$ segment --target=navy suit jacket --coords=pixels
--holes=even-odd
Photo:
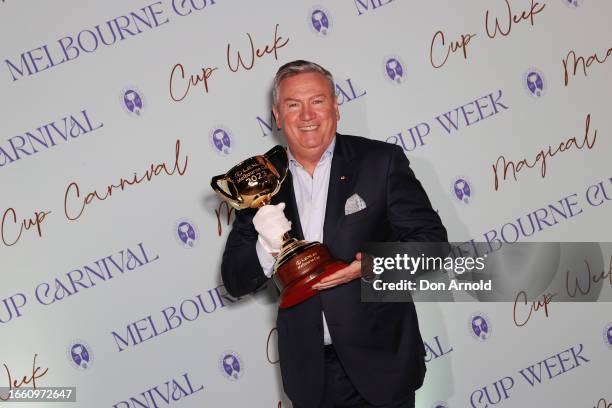
[[[376,406],[401,401],[422,385],[425,373],[424,348],[413,303],[361,303],[360,279],[323,291],[304,302],[290,308],[278,310],[277,321],[279,354],[284,390],[293,402],[303,407],[317,407],[322,397],[324,381],[324,349],[321,311],[324,310],[334,347],[350,379],[363,398]],[[420,183],[416,178],[402,149],[395,145],[360,137],[337,134],[331,169],[323,236],[324,242],[335,257],[350,263],[365,242],[389,242],[400,241],[447,242],[446,231]],[[222,279],[229,294],[239,296],[253,292],[268,280],[260,266],[255,248],[258,235],[251,222],[256,210],[238,211],[223,254]],[[303,238],[290,172],[272,203],[286,202],[285,214],[292,223],[291,237]],[[347,199],[356,193],[365,201],[367,208],[346,216],[344,208]]]

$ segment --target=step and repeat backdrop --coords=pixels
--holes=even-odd
[[[239,299],[228,296],[220,278],[220,259],[235,213],[210,190],[210,179],[244,159],[285,143],[271,116],[271,80],[279,66],[296,58],[316,61],[334,73],[341,116],[338,131],[401,145],[454,241],[502,243],[525,242],[583,242],[586,253],[612,239],[612,57],[612,3],[602,0],[499,0],[414,2],[409,0],[259,1],[201,0],[67,1],[1,0],[0,5],[0,224],[0,406],[8,406],[7,393],[27,387],[76,387],[76,402],[28,402],[20,406],[85,407],[291,407],[281,385],[277,348],[275,288],[269,284],[256,293]],[[427,378],[417,395],[417,407],[607,407],[611,402],[612,316],[610,303],[592,301],[589,281],[612,286],[609,254],[602,270],[591,270],[588,260],[563,255],[564,244],[556,244],[559,270],[571,272],[557,298],[591,302],[477,302],[416,304],[427,351]]]

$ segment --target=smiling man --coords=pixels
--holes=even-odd
[[[360,137],[336,134],[339,113],[332,74],[315,63],[299,60],[283,65],[276,74],[273,90],[273,111],[278,127],[282,129],[287,141],[290,172],[272,203],[257,210],[238,211],[223,254],[222,275],[227,291],[235,297],[253,292],[268,280],[285,231],[295,238],[324,242],[335,257],[351,264],[328,276],[315,286],[320,293],[295,306],[278,310],[277,322],[279,355],[284,389],[296,408],[368,407],[405,408],[414,406],[414,391],[422,385],[425,373],[424,350],[413,303],[361,303],[360,279],[360,247],[366,242],[404,241],[439,242],[447,240],[446,231],[411,169],[402,149],[397,146]]]
[[[315,168],[321,158],[336,136],[336,126],[340,116],[335,96],[331,88],[332,84],[324,74],[317,72],[306,72],[302,74],[284,77],[275,87],[273,112],[277,123],[282,128],[288,143],[290,152],[298,163],[312,176]]]

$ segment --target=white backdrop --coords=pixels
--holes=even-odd
[[[0,4],[0,94],[3,110],[0,128],[0,210],[2,218],[0,309],[0,386],[8,386],[8,378],[31,377],[34,357],[38,371],[37,386],[77,386],[77,403],[41,403],[35,406],[126,407],[265,407],[290,406],[280,384],[274,325],[276,301],[272,287],[237,301],[225,293],[220,276],[220,258],[233,216],[208,187],[211,177],[283,141],[270,118],[270,82],[279,65],[295,59],[315,60],[334,73],[341,109],[340,132],[401,144],[448,230],[451,241],[611,241],[612,202],[610,70],[612,3],[601,0],[532,2],[523,0],[410,2],[406,0],[273,1],[175,0],[120,2],[3,0]],[[611,402],[608,371],[612,360],[612,340],[606,336],[612,320],[608,303],[553,303],[548,306],[548,316],[540,309],[524,324],[530,306],[518,304],[519,318],[513,317],[513,303],[418,303],[421,330],[428,349],[428,375],[417,395],[417,407],[447,406],[452,407],[596,406],[602,397]],[[469,322],[476,313],[487,318],[486,340],[476,337]],[[517,164],[516,181],[510,169],[504,181],[502,159]],[[212,138],[217,128],[226,133],[218,150]],[[222,361],[230,354],[235,367],[226,371]],[[452,187],[461,178],[462,196]],[[499,184],[495,189],[495,162]]]

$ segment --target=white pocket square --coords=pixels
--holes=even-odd
[[[359,195],[355,193],[346,200],[345,207],[345,215],[349,215],[364,210],[367,206],[365,202]]]

